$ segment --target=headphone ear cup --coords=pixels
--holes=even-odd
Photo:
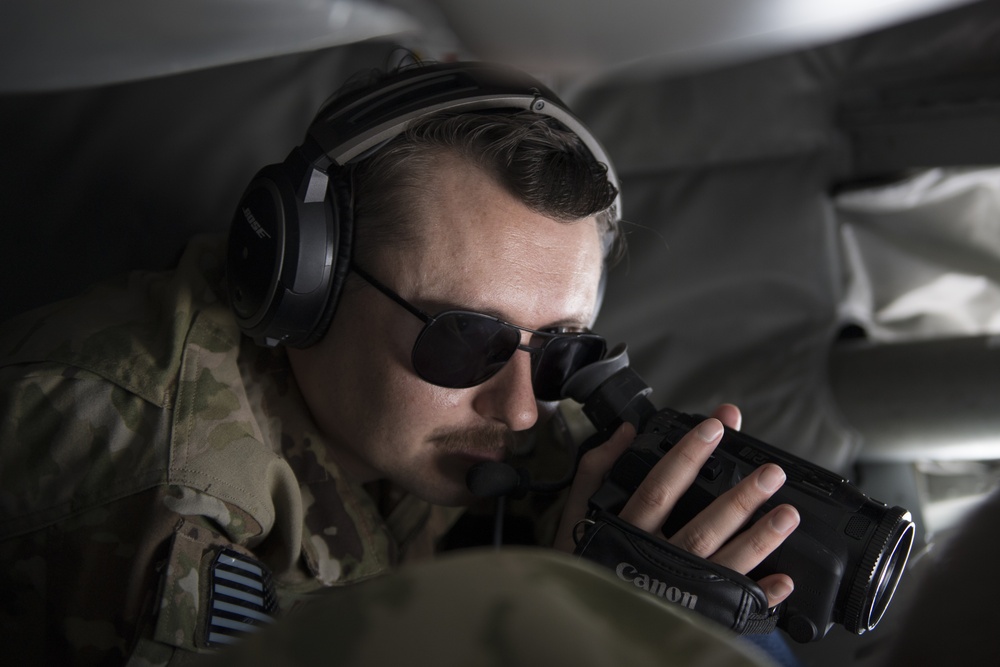
[[[230,229],[228,253],[228,288],[231,305],[241,330],[262,345],[271,346],[279,344],[302,346],[316,342],[323,332],[316,333],[317,323],[324,314],[330,295],[330,280],[338,237],[335,216],[326,199],[327,177],[304,162],[296,150],[284,163],[265,167],[250,182],[235,212]],[[321,179],[321,188],[314,187],[316,179]],[[319,189],[321,196],[310,195]]]
[[[328,330],[337,309],[344,285],[350,272],[354,237],[354,212],[352,171],[349,167],[330,173],[327,192],[327,203],[333,217],[335,238],[333,265],[331,270],[329,296],[324,309],[310,337],[300,347],[306,347],[319,341]]]
[[[273,314],[285,243],[285,208],[282,199],[290,195],[286,177],[281,173],[281,165],[269,165],[257,172],[244,192],[234,214],[229,230],[227,262],[227,286],[231,305],[242,331],[252,336],[266,330]]]

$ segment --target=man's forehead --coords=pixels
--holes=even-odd
[[[550,262],[543,258],[550,254],[524,245],[519,253],[517,243],[481,244],[464,252],[454,252],[455,245],[431,245],[390,254],[389,269],[398,276],[394,282],[430,314],[450,309],[472,310],[530,328],[565,327],[588,327],[594,318],[601,267],[599,254],[592,263],[577,256]]]
[[[458,157],[441,161],[440,166],[422,185],[409,221],[415,242],[388,248],[384,256],[385,270],[396,275],[396,286],[430,306],[476,309],[530,328],[531,323],[517,319],[531,318],[533,324],[579,326],[588,324],[592,318],[603,261],[603,249],[596,221],[593,217],[572,221],[558,221],[532,210],[498,184],[496,180],[467,161]]]

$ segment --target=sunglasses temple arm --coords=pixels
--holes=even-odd
[[[356,274],[386,296],[426,323],[433,322],[434,318],[407,301],[395,292],[356,265],[352,263],[350,268]]]

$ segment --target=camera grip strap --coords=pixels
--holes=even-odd
[[[754,581],[737,572],[696,556],[648,534],[607,512],[600,512],[590,518],[594,521],[578,542],[575,554],[612,569],[619,578],[666,601],[678,604],[701,614],[739,634],[766,634],[774,630],[779,614],[768,609],[766,595]]]

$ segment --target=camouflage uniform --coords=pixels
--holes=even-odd
[[[257,347],[239,333],[220,291],[223,252],[220,239],[200,238],[191,243],[175,272],[136,274],[8,322],[0,332],[0,629],[11,664],[115,664],[130,656],[160,665],[207,644],[207,584],[213,558],[224,547],[264,563],[271,572],[281,608],[290,609],[299,597],[326,586],[354,583],[385,573],[397,563],[427,555],[456,513],[389,489],[373,495],[340,473],[301,399],[283,353]]]
[[[636,593],[591,565],[539,550],[453,556],[381,577],[397,566],[429,556],[459,511],[430,505],[386,485],[367,489],[341,474],[301,398],[283,353],[257,347],[237,330],[222,293],[222,240],[203,237],[192,242],[174,273],[139,273],[13,320],[0,329],[0,644],[9,664],[177,664],[211,651],[213,597],[222,558],[248,569],[261,565],[270,571],[277,602],[286,618],[254,639],[219,653],[220,664],[311,664],[319,656],[346,664],[656,664],[762,664],[749,647],[730,645],[728,638],[699,618]],[[548,505],[549,520],[559,509]]]

